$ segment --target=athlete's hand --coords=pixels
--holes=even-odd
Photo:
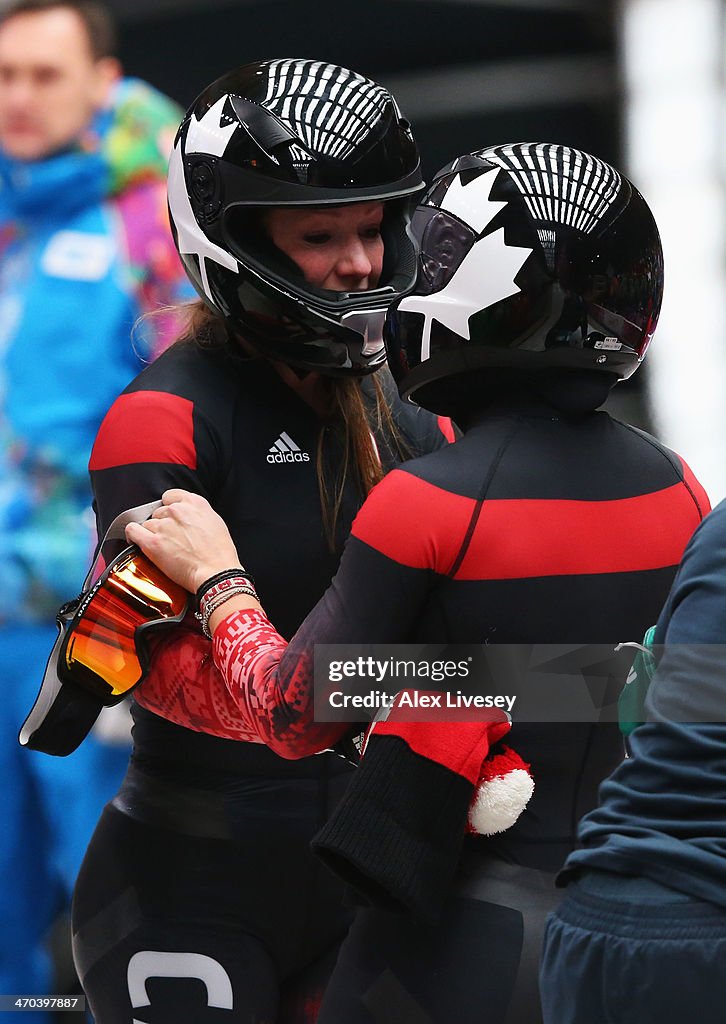
[[[132,523],[126,527],[126,539],[137,545],[170,578],[193,594],[203,582],[220,571],[241,566],[240,560],[226,524],[202,496],[180,489],[169,489],[162,496],[162,505],[154,511],[151,518],[140,524]]]

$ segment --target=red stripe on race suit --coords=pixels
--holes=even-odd
[[[130,464],[150,462],[180,464],[192,469],[196,469],[197,455],[194,443],[193,404],[190,400],[165,392],[153,391],[139,391],[122,395],[114,402],[101,425],[89,460],[89,470],[94,471]]]
[[[564,500],[485,501],[476,530],[456,575],[457,579],[504,579],[561,575],[580,575],[646,571],[677,565],[690,535],[700,520],[692,498],[682,483],[641,496],[599,502]]]
[[[679,564],[686,542],[701,519],[693,499],[682,482],[642,496],[600,501],[553,499],[489,499],[482,503],[472,534],[454,577],[460,580],[494,580],[646,571]],[[400,564],[447,574],[455,566],[478,504],[472,499],[449,493],[403,471],[393,471],[370,495],[353,526],[353,536]]]

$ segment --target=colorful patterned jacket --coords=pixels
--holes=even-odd
[[[34,164],[12,161],[0,151],[0,548],[3,554],[0,623],[48,619],[62,602],[76,594],[84,575],[95,541],[87,467],[88,457],[99,423],[109,405],[141,367],[171,342],[179,321],[162,307],[194,297],[179,262],[168,225],[165,192],[166,160],[181,113],[172,102],[139,80],[124,80],[117,86],[112,107],[98,116],[75,148]]]

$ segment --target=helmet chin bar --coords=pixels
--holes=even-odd
[[[351,311],[336,321],[330,321],[330,331],[325,331],[321,320],[315,331],[298,329],[293,333],[285,334],[283,321],[287,318],[281,317],[279,323],[280,329],[276,331],[269,318],[258,317],[253,313],[248,313],[232,322],[237,331],[241,319],[244,336],[261,355],[283,362],[297,369],[305,369],[329,376],[363,376],[374,372],[382,366],[386,357],[382,334],[386,313],[386,306],[366,311]]]

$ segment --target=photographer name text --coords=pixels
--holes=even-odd
[[[517,699],[516,695],[499,695],[465,694],[460,691],[434,694],[415,690],[409,690],[398,694],[375,690],[363,695],[345,693],[341,691],[334,691],[329,694],[328,700],[331,707],[335,709],[368,709],[391,708],[395,699],[398,707],[408,707],[412,709],[468,709],[486,709],[499,708],[511,713]]]

